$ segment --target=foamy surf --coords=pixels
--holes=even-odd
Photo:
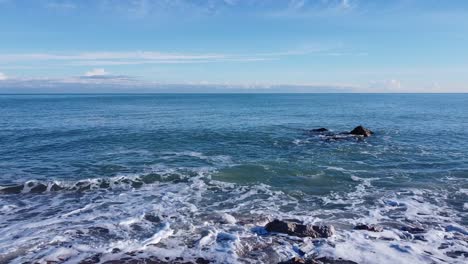
[[[99,188],[101,179],[89,180],[94,186],[83,190],[75,189],[76,184],[60,185],[62,189],[55,191],[48,189],[41,193],[31,192],[32,188],[24,188],[20,193],[5,193],[1,195],[1,216],[0,263],[23,263],[28,261],[38,263],[111,263],[116,260],[137,261],[193,262],[208,261],[214,263],[278,263],[295,257],[308,258],[342,259],[362,263],[398,263],[403,259],[416,263],[462,263],[466,261],[467,241],[467,230],[459,222],[466,214],[454,211],[443,201],[449,193],[442,194],[427,190],[375,191],[371,181],[354,177],[353,181],[362,181],[352,192],[332,193],[326,196],[288,194],[265,185],[240,185],[211,180],[211,172],[197,171],[197,176],[166,180],[161,176],[156,180],[134,187],[131,182],[140,180],[146,176],[120,177],[109,180],[108,188]],[[274,219],[297,219],[305,223],[334,225],[337,233],[329,238],[311,239],[267,232],[264,228],[265,224]],[[383,227],[383,233],[352,229],[360,223],[375,224]],[[467,195],[461,190],[461,195]]]

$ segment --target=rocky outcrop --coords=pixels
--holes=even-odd
[[[383,228],[382,227],[377,225],[363,224],[359,224],[354,227],[355,230],[364,230],[374,232],[382,232],[383,230]]]
[[[269,232],[282,233],[287,234],[292,236],[303,237],[321,238],[325,238],[329,237],[333,235],[335,231],[333,226],[329,225],[318,225],[320,226],[312,225],[305,225],[297,221],[283,221],[276,219],[273,221],[268,223],[264,228]]]
[[[360,125],[360,126],[355,127],[352,131],[349,132],[349,134],[359,136],[368,137],[375,133],[372,132],[372,131]]]

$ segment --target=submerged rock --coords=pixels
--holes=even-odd
[[[372,131],[360,125],[360,126],[355,127],[352,131],[349,132],[349,134],[361,136],[368,137],[375,133],[372,132]]]
[[[321,127],[323,128],[312,129],[311,132],[319,132],[319,133],[323,132],[327,132],[330,131],[326,128],[325,128]]]
[[[329,225],[323,225],[319,226],[311,225],[305,225],[295,221],[283,221],[276,219],[273,221],[268,223],[264,228],[269,232],[284,233],[292,236],[303,237],[321,238],[325,238],[329,237],[333,235],[335,231],[333,226]]]
[[[383,230],[383,228],[381,226],[365,224],[359,224],[354,227],[355,230],[365,230],[375,232],[382,232]]]

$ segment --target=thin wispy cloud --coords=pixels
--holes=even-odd
[[[272,60],[279,60],[291,56],[297,56],[311,54],[330,56],[343,56],[364,55],[367,53],[361,52],[355,53],[317,47],[308,47],[275,52],[267,52],[247,54],[225,54],[207,53],[203,54],[181,53],[168,53],[153,51],[115,52],[94,52],[72,53],[24,53],[0,54],[0,65],[5,64],[18,63],[18,64],[44,61],[57,62],[69,65],[93,66],[106,65],[127,65],[150,64],[174,64],[203,63],[226,62],[254,62]]]
[[[92,69],[92,70],[85,73],[85,76],[88,77],[100,76],[104,76],[109,74],[105,69],[99,68],[95,68],[97,69]]]

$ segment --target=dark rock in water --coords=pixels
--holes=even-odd
[[[293,236],[301,237],[324,238],[331,237],[334,233],[334,227],[330,225],[331,226],[322,226],[306,225],[291,221],[281,221],[277,219],[269,223],[264,228],[269,232],[284,233]]]
[[[21,193],[23,189],[23,185],[16,185],[14,186],[9,186],[1,188],[0,191],[1,194],[16,194]]]
[[[401,229],[402,231],[406,231],[412,234],[424,233],[425,231],[426,230],[422,227],[418,226],[403,226]]]
[[[355,230],[365,230],[375,232],[382,232],[383,230],[384,229],[380,226],[374,225],[363,224],[359,224],[354,227]]]
[[[412,239],[426,242],[429,241],[423,236],[425,235],[414,235],[414,238]]]
[[[315,264],[318,263],[312,260],[313,259],[308,259],[306,260],[299,257],[295,257],[286,261],[279,262],[278,264]]]
[[[162,220],[159,218],[160,217],[153,214],[145,214],[144,217],[144,219],[150,222],[157,223],[158,223]]]
[[[342,258],[335,259],[327,257],[315,258],[317,259],[309,258],[305,259],[298,257],[297,257],[292,258],[292,259],[278,263],[279,264],[357,264],[356,262],[348,260],[340,259]]]
[[[321,132],[326,132],[330,131],[326,128],[325,128],[321,127],[323,128],[312,129],[311,132],[316,132],[323,133]]]
[[[360,126],[355,127],[352,131],[349,132],[349,134],[361,136],[368,137],[375,133],[372,132],[372,131],[360,125]]]
[[[91,227],[87,230],[89,230],[89,233],[96,235],[105,235],[110,233],[109,229],[102,227]]]
[[[31,188],[30,192],[35,193],[41,193],[46,191],[47,190],[47,186],[41,183],[38,183],[37,185],[32,188]]]
[[[327,257],[320,257],[322,258],[318,258],[314,260],[318,262],[316,263],[325,264],[356,264],[358,263],[353,261],[347,260],[345,260],[341,258],[335,259]]]
[[[211,263],[210,261],[203,258],[197,258],[196,261],[197,264],[207,264]]]
[[[162,260],[154,257],[136,258],[131,258],[127,257],[129,258],[123,258],[116,260],[111,260],[103,262],[103,264],[208,264],[212,262],[203,258],[198,258],[194,261],[185,261],[182,257],[178,257],[174,260],[170,260],[166,258],[166,260]]]
[[[446,253],[446,255],[452,258],[457,258],[463,256],[464,258],[468,258],[468,252],[466,251],[456,250],[458,251],[451,251]]]
[[[95,255],[94,255],[83,260],[78,263],[80,264],[95,264],[100,262],[100,258],[101,254],[97,254]]]
[[[64,189],[64,188],[55,183],[53,183],[50,189],[50,191],[58,191]]]

